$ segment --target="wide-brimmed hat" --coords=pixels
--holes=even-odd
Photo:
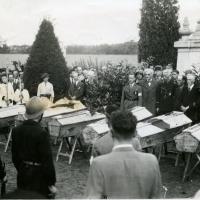
[[[42,81],[44,78],[49,78],[49,74],[47,73],[43,73],[41,76]]]
[[[27,102],[26,107],[25,117],[28,119],[34,119],[41,115],[42,113],[43,115],[43,113],[47,107],[47,105],[42,101],[40,97],[35,97],[37,96],[33,97],[28,101],[30,102]]]

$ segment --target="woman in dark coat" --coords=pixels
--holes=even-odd
[[[47,131],[41,127],[40,122],[42,118],[45,106],[41,101],[39,97],[32,97],[26,106],[26,111],[25,116],[27,119],[22,124],[17,127],[13,129],[12,138],[12,159],[17,171],[17,185],[18,189],[37,192],[47,197],[51,193],[55,193],[56,191],[55,185],[56,181],[56,176],[49,139],[49,135]]]

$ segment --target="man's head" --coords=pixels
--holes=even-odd
[[[76,82],[78,79],[78,74],[75,70],[72,75],[72,77]]]
[[[9,74],[8,77],[9,82],[11,82],[11,84],[14,80],[13,74]]]
[[[6,75],[4,75],[6,74],[2,75],[1,79],[2,81],[2,83],[6,84],[8,81]]]
[[[144,70],[144,74],[147,81],[151,80],[153,77],[154,72],[153,69],[148,68]]]
[[[17,79],[19,75],[18,72],[19,71],[14,70],[13,72],[13,76],[16,80]]]
[[[79,76],[82,74],[82,68],[81,67],[77,67],[77,72]]]
[[[188,73],[186,76],[186,78],[188,86],[190,86],[194,84],[195,82],[195,77],[196,79],[195,74],[191,73]]]
[[[167,69],[163,70],[163,79],[166,80],[170,80],[171,78],[171,70],[170,69]]]
[[[110,120],[112,133],[113,138],[117,139],[119,141],[130,140],[135,136],[135,132],[137,123],[137,120],[135,116],[129,111],[119,111],[112,112]]]
[[[129,82],[129,84],[133,84],[134,83],[136,79],[134,74],[129,74],[128,78]]]
[[[174,80],[178,80],[179,71],[177,70],[173,70],[171,74],[171,75]]]

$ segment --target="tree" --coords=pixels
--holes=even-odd
[[[57,99],[63,97],[64,93],[68,88],[69,79],[68,70],[66,64],[65,59],[61,51],[58,40],[55,35],[53,26],[51,22],[45,19],[44,19],[41,24],[35,40],[32,46],[31,51],[26,64],[24,75],[24,80],[25,86],[29,91],[31,95],[36,95],[38,85],[41,81],[40,76],[46,72],[50,74],[50,82],[54,85],[55,97]]]
[[[180,37],[179,31],[180,25],[178,21],[178,14],[179,8],[177,5],[177,0],[143,0],[141,12],[141,20],[139,26],[140,31],[139,33],[140,37],[138,45],[138,58],[139,62],[147,60],[150,56],[154,57],[154,64],[158,64],[165,65],[171,63],[176,67],[177,51],[174,47],[174,42],[178,40]]]

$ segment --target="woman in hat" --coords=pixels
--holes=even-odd
[[[44,73],[43,75],[42,73],[41,79],[44,81],[38,85],[37,96],[40,97],[46,97],[52,101],[53,103],[54,96],[54,92],[53,85],[48,81],[49,79],[49,75],[48,73]]]
[[[55,184],[56,182],[56,176],[49,139],[49,135],[47,131],[41,127],[40,122],[42,118],[44,110],[46,109],[46,107],[39,97],[32,97],[26,105],[26,111],[25,115],[26,119],[22,124],[13,129],[12,138],[12,160],[17,171],[17,185],[18,189],[38,192],[48,198],[48,195],[56,192]]]

